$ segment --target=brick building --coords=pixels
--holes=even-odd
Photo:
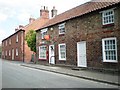
[[[4,59],[13,60],[17,60],[27,62],[27,63],[31,61],[32,55],[33,53],[28,46],[26,41],[25,40],[26,33],[30,30],[37,30],[46,23],[49,19],[49,10],[48,12],[47,7],[43,7],[45,8],[41,8],[40,13],[40,17],[38,19],[30,18],[29,19],[29,24],[25,26],[19,25],[19,28],[15,30],[15,33],[6,38],[2,41],[2,58]]]
[[[76,7],[56,16],[48,21],[45,25],[38,30],[37,31],[37,38],[36,36],[37,43],[36,41],[37,55],[38,61],[42,64],[49,64],[66,65],[70,65],[80,67],[95,68],[114,69],[118,69],[118,68],[120,64],[120,17],[120,0],[113,0],[113,2],[97,2],[97,0],[93,0],[93,2],[91,1]]]
[[[2,41],[2,57],[3,59],[12,60],[18,60],[19,61],[24,60],[24,37],[25,39],[24,34],[25,31],[21,29],[17,31],[13,34]]]

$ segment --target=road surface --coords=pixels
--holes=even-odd
[[[75,77],[59,74],[51,72],[39,70],[26,67],[20,66],[20,63],[16,63],[12,61],[3,61],[2,59],[2,88],[118,88],[118,86],[114,85],[107,84],[93,81],[83,79]],[[1,59],[0,61],[0,66],[1,64]]]

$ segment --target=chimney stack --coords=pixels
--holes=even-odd
[[[19,25],[19,30],[23,29],[21,30],[23,30],[24,26],[23,25]]]
[[[33,22],[34,20],[35,22],[35,19],[30,17],[29,20],[29,24]]]
[[[43,6],[45,7],[43,7],[42,5],[40,12],[40,16],[41,18],[45,18],[49,19],[49,12],[48,7]]]
[[[57,14],[57,9],[56,11],[55,6],[53,6],[53,9],[51,11],[51,17],[55,17]]]
[[[15,32],[16,32],[20,29],[17,28],[15,28]]]

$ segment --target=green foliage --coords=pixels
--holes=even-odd
[[[31,51],[37,52],[36,51],[36,32],[33,30],[29,30],[29,32],[27,32],[25,39],[27,42],[29,48],[30,46]]]

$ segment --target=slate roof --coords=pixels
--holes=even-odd
[[[88,13],[98,10],[111,6],[116,4],[120,3],[120,0],[92,0],[88,2],[76,7],[69,10],[63,13],[58,15],[51,19],[45,24],[40,28],[37,30],[37,31],[43,28],[45,28],[56,24],[62,22],[76,17],[81,16]]]

